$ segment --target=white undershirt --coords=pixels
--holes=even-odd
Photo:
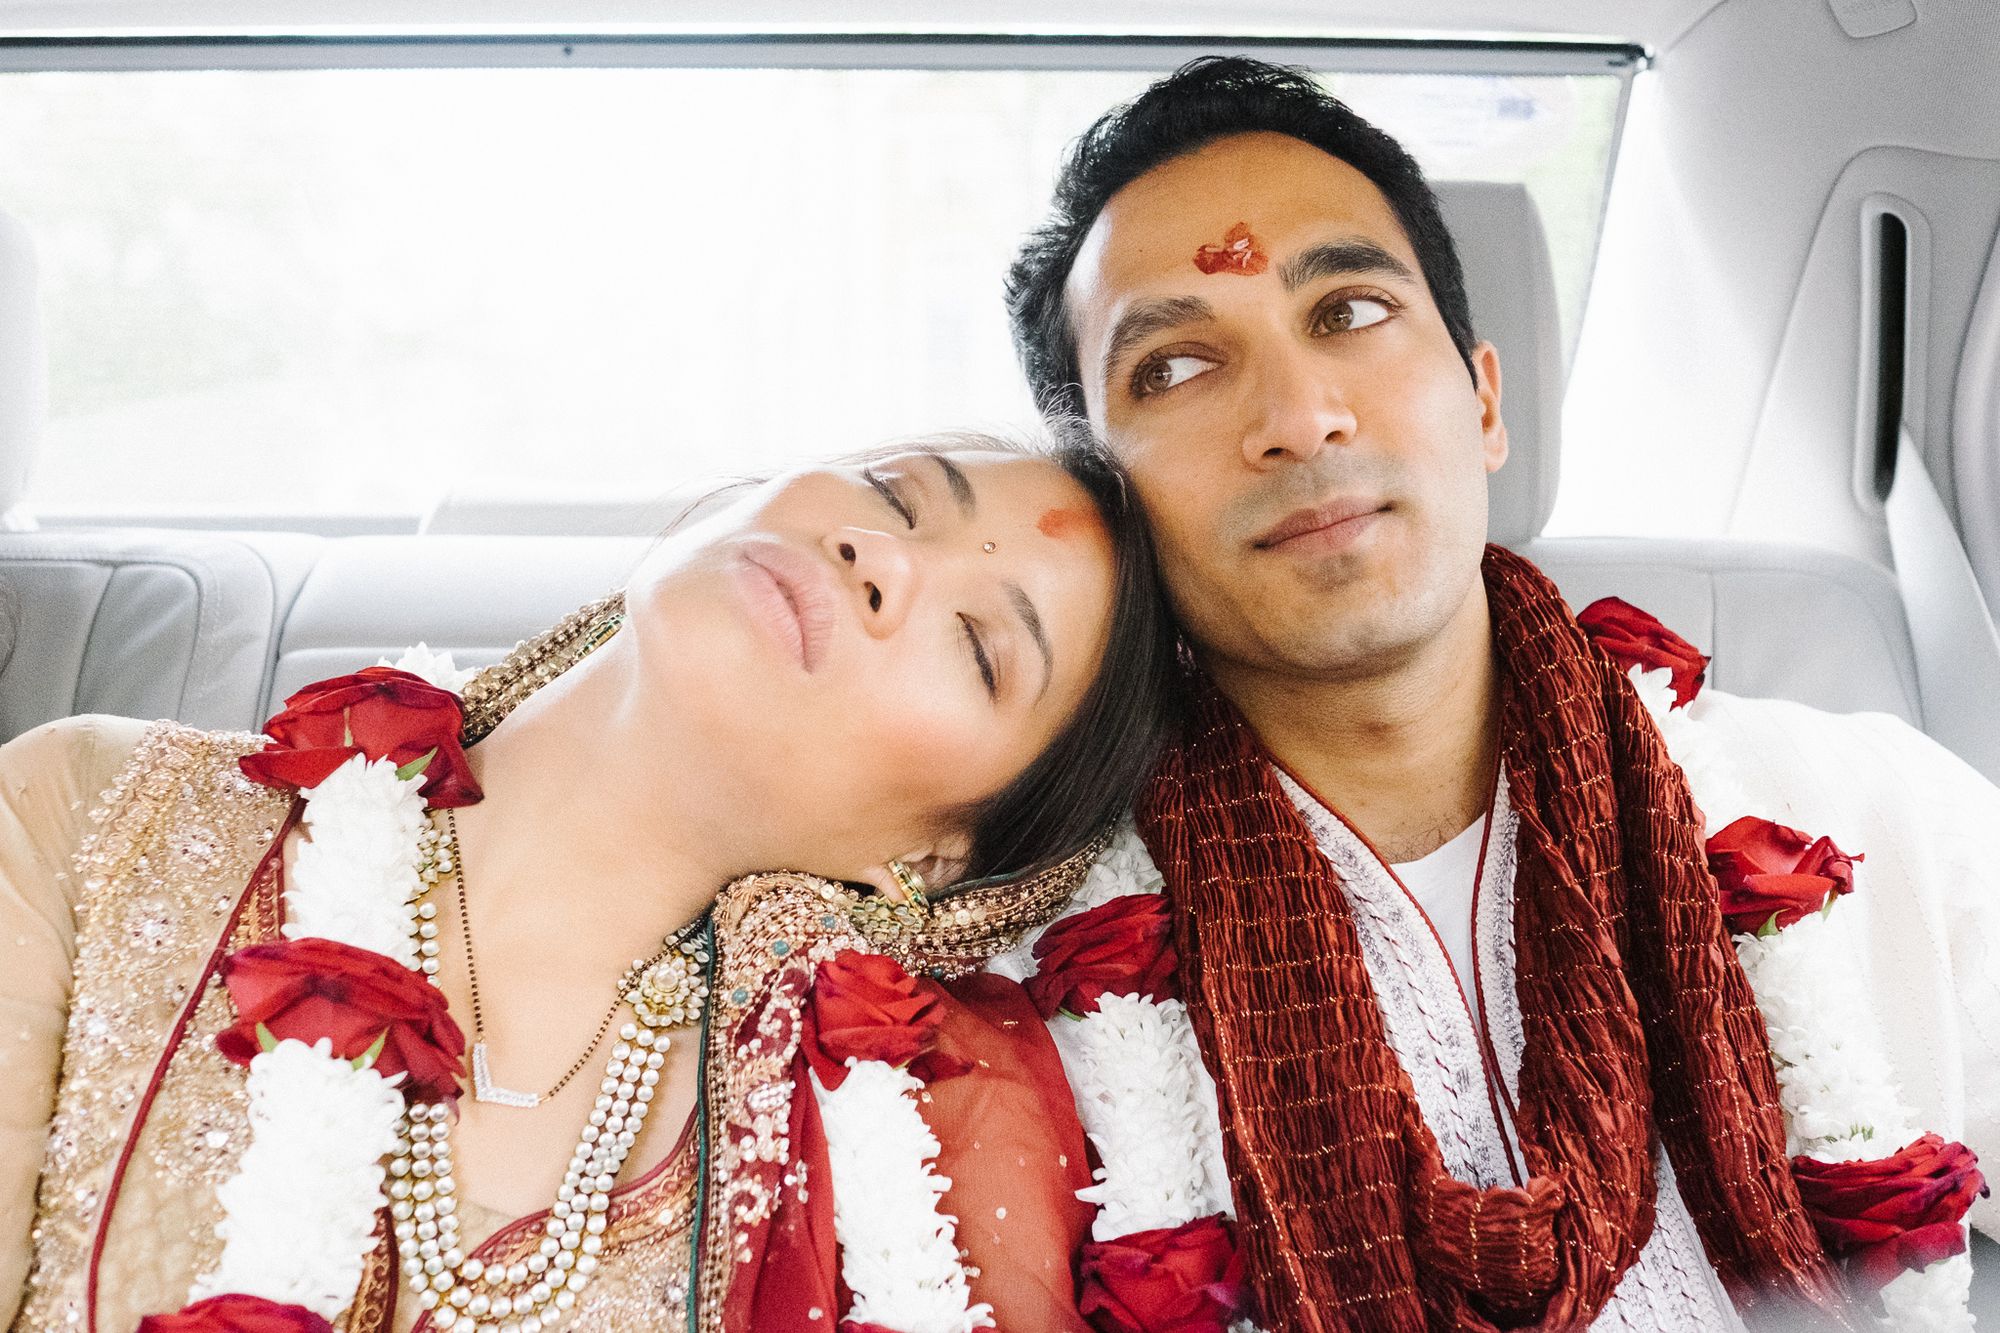
[[[1417,860],[1390,867],[1418,902],[1440,937],[1472,1013],[1474,1026],[1484,1032],[1474,982],[1473,899],[1486,820],[1482,818],[1429,854]]]

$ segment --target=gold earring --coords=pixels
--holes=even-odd
[[[927,905],[925,896],[926,882],[920,873],[899,860],[893,859],[887,863],[888,870],[908,899],[914,905],[920,907]]]

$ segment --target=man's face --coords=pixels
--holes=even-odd
[[[1443,628],[1476,585],[1487,520],[1486,476],[1506,459],[1497,357],[1489,343],[1477,347],[1475,385],[1432,300],[1416,256],[1384,195],[1352,166],[1290,136],[1262,132],[1224,139],[1145,174],[1112,197],[1086,238],[1065,289],[1089,416],[1133,473],[1155,532],[1165,578],[1183,623],[1212,664],[1324,679],[1370,673],[1411,653]]]

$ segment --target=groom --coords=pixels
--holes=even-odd
[[[1719,910],[1701,813],[1631,679],[1581,631],[1551,584],[1524,560],[1485,544],[1488,476],[1507,460],[1499,356],[1475,334],[1457,256],[1433,195],[1407,151],[1299,74],[1241,58],[1193,63],[1093,125],[1063,167],[1049,221],[1029,239],[1008,277],[1017,351],[1044,407],[1085,415],[1131,470],[1154,527],[1164,579],[1201,668],[1183,737],[1166,757],[1137,815],[1174,907],[1184,995],[1218,1089],[1240,1242],[1261,1325],[1273,1331],[1549,1327],[1729,1329],[1754,1305],[1840,1306],[1844,1284],[1797,1183],[1764,1019]],[[1890,797],[1849,820],[1868,839],[1867,893],[1950,910],[1973,936],[1998,931],[1996,878],[1938,883],[1950,856],[1899,851],[1942,831],[1934,808],[2000,814],[2000,794],[1907,728],[1740,702],[1723,749],[1786,726],[1840,739],[1879,782],[1944,795],[1878,830]],[[1928,960],[1956,978],[1957,1010],[1917,1015],[1890,1040],[1953,1040],[1990,1063],[2000,1031],[2000,992],[1977,952]],[[1974,1088],[1939,1129],[1985,1147],[2000,1109]],[[1948,1225],[1897,1236],[1908,1269],[1963,1245],[1958,1203]],[[1788,824],[1837,797],[1757,791]],[[1834,847],[1822,883],[1846,891],[1853,869]],[[1914,1259],[1910,1234],[1945,1239]]]

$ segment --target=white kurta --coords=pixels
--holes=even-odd
[[[1476,892],[1469,876],[1463,898],[1473,966],[1457,971],[1446,947],[1444,923],[1434,921],[1357,835],[1282,771],[1279,779],[1342,881],[1392,1049],[1411,1079],[1426,1123],[1438,1141],[1446,1168],[1459,1180],[1482,1187],[1517,1184],[1518,1137],[1495,1111],[1479,1046],[1475,1010],[1480,996],[1510,1102],[1517,1102],[1524,1036],[1514,978],[1513,909],[1517,826],[1503,777],[1499,784],[1486,859]],[[1591,1329],[1655,1333],[1716,1333],[1743,1328],[1703,1249],[1663,1152],[1657,1164],[1656,1222],[1652,1236]]]

